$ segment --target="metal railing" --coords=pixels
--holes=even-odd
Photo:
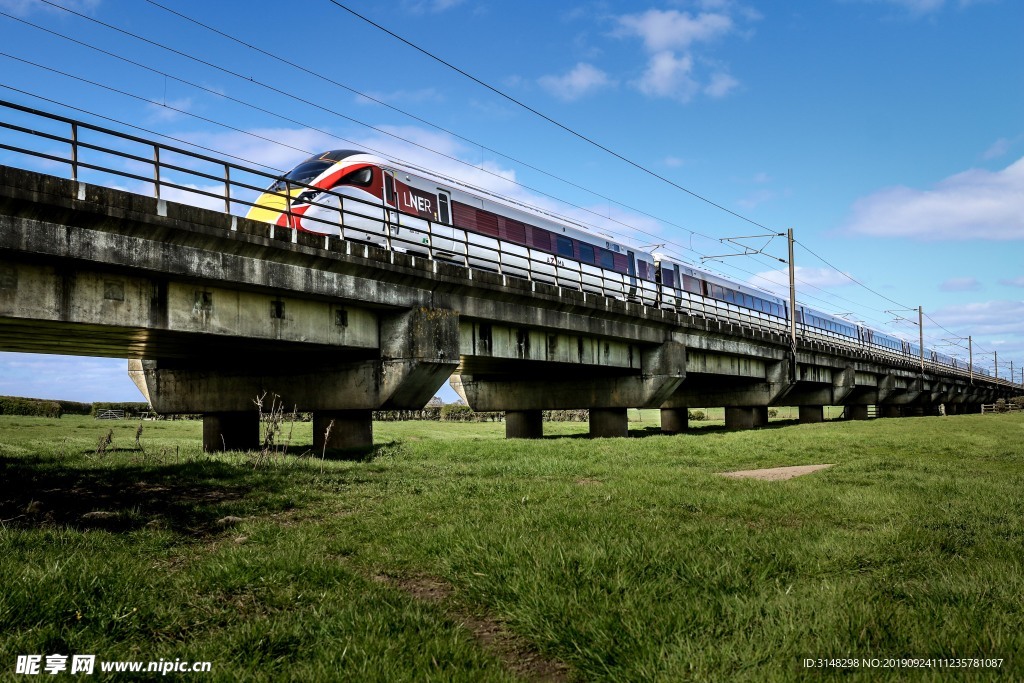
[[[0,129],[36,142],[31,148],[0,139],[0,150],[33,158],[50,173],[54,165],[67,165],[71,180],[118,186],[119,182],[102,182],[102,176],[136,182],[136,186],[122,189],[239,215],[254,209],[270,210],[282,216],[272,230],[288,230],[294,243],[299,231],[313,232],[444,262],[609,298],[618,299],[783,335],[790,333],[787,319],[628,275],[397,210],[388,205],[318,188],[243,164],[2,100],[0,106],[8,115],[0,119]],[[829,331],[797,323],[799,338],[841,346],[899,365],[921,366],[916,357]],[[928,361],[925,367],[967,377],[970,370]],[[296,198],[305,192],[317,193],[297,206]],[[65,133],[43,130],[45,125],[64,127]],[[986,381],[1009,385],[1008,381],[985,376]],[[66,152],[50,149],[52,145],[66,145]],[[261,203],[261,197],[275,197],[274,203]],[[116,160],[104,163],[93,157]],[[283,190],[266,189],[283,184]],[[21,116],[26,123],[12,121]]]

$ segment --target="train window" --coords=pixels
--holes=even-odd
[[[334,164],[330,162],[326,161],[317,160],[301,164],[287,174],[284,178],[301,183],[308,183],[313,180],[325,170]]]
[[[609,251],[602,249],[599,250],[600,260],[600,264],[602,268],[613,270],[615,265],[614,262],[614,255]]]
[[[532,241],[532,245],[537,248],[549,251],[552,249],[550,237],[552,235],[547,231],[537,227],[531,227],[530,233]]]
[[[394,205],[396,202],[394,180],[392,174],[388,172],[384,172],[385,188],[385,200]]]
[[[565,256],[571,258],[575,258],[574,253],[572,239],[557,235],[556,240],[557,251],[559,255]]]
[[[673,271],[663,267],[661,270],[662,278],[662,284],[668,287],[675,288],[675,282],[674,275]]]
[[[684,287],[686,291],[697,294],[701,294],[700,280],[689,275],[683,275],[683,281]]]
[[[596,261],[594,248],[592,245],[580,243],[580,260],[589,264],[594,264]]]
[[[344,185],[369,186],[372,182],[372,167],[367,166],[352,172],[344,176],[338,183]]]

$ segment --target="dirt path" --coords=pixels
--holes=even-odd
[[[809,465],[785,467],[751,470],[729,472],[719,473],[723,476],[734,478],[751,478],[774,481],[790,479],[794,477],[804,475],[826,468],[833,466],[833,464],[820,464],[816,465]]]

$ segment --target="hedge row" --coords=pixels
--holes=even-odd
[[[63,411],[60,402],[56,401],[5,396],[0,396],[0,414],[5,415],[34,416],[54,418],[60,418]]]

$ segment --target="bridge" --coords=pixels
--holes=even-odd
[[[627,435],[627,408],[660,408],[663,432],[674,433],[687,429],[687,407],[725,407],[726,427],[740,429],[765,425],[770,405],[799,406],[800,422],[821,422],[825,405],[842,405],[850,419],[866,419],[872,405],[885,417],[934,413],[942,403],[948,412],[977,412],[982,404],[1020,392],[1011,382],[844,344],[804,328],[794,350],[786,330],[755,319],[721,319],[608,296],[249,220],[231,213],[231,166],[224,164],[224,212],[161,198],[161,186],[181,187],[159,175],[168,149],[154,141],[154,175],[134,176],[152,180],[153,197],[85,182],[76,176],[83,163],[74,147],[79,123],[72,121],[71,156],[46,158],[71,164],[72,179],[0,165],[0,350],[128,358],[131,377],[157,413],[202,413],[206,450],[256,448],[260,436],[256,398],[275,395],[284,407],[313,412],[315,447],[345,448],[371,445],[373,409],[420,409],[447,380],[475,411],[505,411],[507,437],[535,438],[542,436],[541,410],[588,408],[592,437]]]

